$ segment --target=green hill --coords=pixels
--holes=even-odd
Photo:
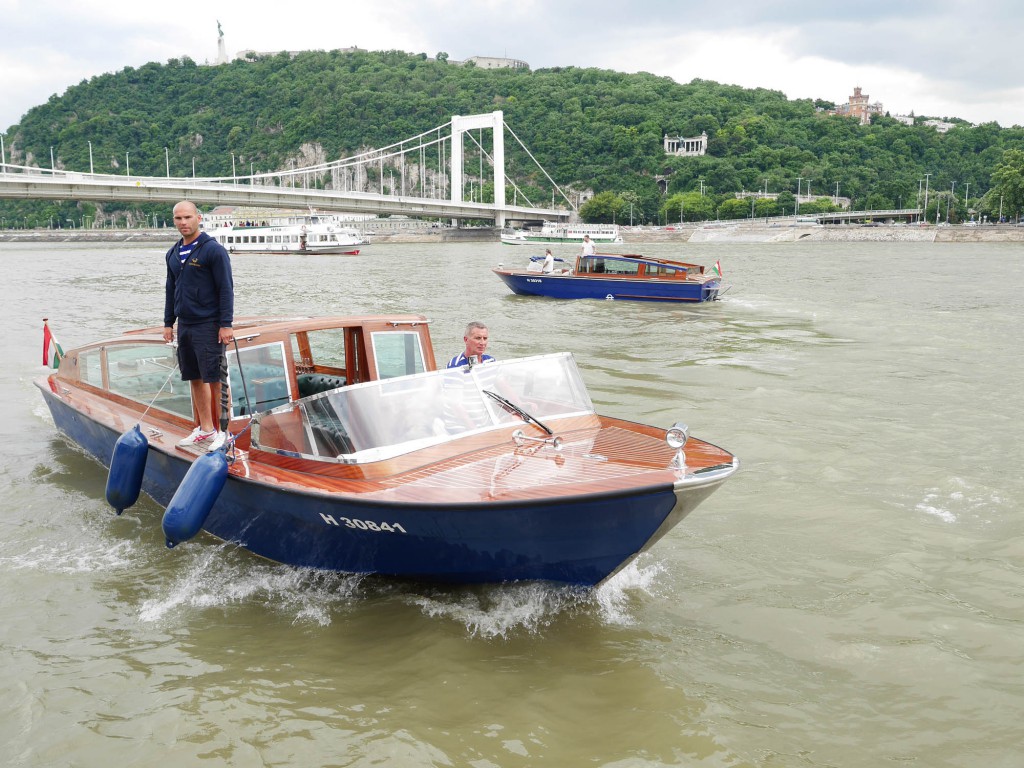
[[[721,215],[721,204],[742,190],[784,192],[775,205],[785,208],[800,180],[813,180],[812,192],[851,198],[855,209],[913,207],[926,173],[932,196],[953,193],[952,208],[965,214],[964,192],[970,191],[970,208],[993,214],[1002,195],[1004,214],[1020,214],[1024,200],[1011,189],[1024,167],[1009,150],[1024,151],[1024,129],[963,123],[944,134],[922,125],[907,126],[885,116],[864,127],[850,118],[826,116],[826,103],[788,99],[778,91],[733,87],[699,79],[684,85],[664,77],[574,67],[536,70],[484,69],[401,52],[330,51],[287,54],[205,67],[185,58],[94,77],[34,108],[6,132],[9,162],[49,167],[51,146],[56,168],[89,171],[90,147],[96,172],[124,173],[127,161],[133,174],[160,176],[169,162],[171,174],[209,176],[230,176],[234,160],[240,174],[308,165],[311,158],[334,159],[408,138],[446,122],[452,116],[503,110],[506,122],[560,187],[604,193],[587,210],[591,218],[678,219],[680,202],[686,218]],[[23,201],[0,203],[0,213],[9,221],[45,222],[97,214],[91,203]],[[506,143],[508,174],[531,200],[550,204],[551,184],[514,142]],[[708,154],[693,158],[667,157],[663,150],[663,135],[695,136],[708,133]],[[142,208],[134,218],[167,212]]]

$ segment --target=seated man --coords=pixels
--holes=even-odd
[[[453,368],[468,365],[472,362],[481,363],[495,360],[492,356],[485,354],[489,339],[487,326],[478,321],[473,321],[467,325],[464,337],[465,349],[462,353],[451,358],[446,367]]]
[[[487,425],[489,419],[476,383],[471,377],[456,376],[445,381],[445,423],[450,431],[456,432]],[[487,327],[482,322],[474,321],[467,325],[464,337],[465,348],[462,353],[453,357],[447,364],[447,369],[456,369],[475,366],[484,363],[493,362],[495,358],[485,353],[489,340]]]

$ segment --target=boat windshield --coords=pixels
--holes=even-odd
[[[255,416],[253,428],[253,443],[262,450],[354,463],[378,461],[475,433],[531,422],[485,393],[493,392],[526,412],[534,420],[545,422],[561,417],[594,414],[593,406],[572,355],[567,352],[435,371],[363,383],[311,396]]]

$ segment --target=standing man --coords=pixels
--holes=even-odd
[[[233,340],[233,278],[228,253],[218,242],[200,230],[201,215],[191,201],[181,201],[173,207],[173,220],[182,238],[166,253],[167,274],[165,287],[164,338],[169,343],[174,339],[174,322],[178,321],[178,360],[182,381],[189,381],[197,427],[178,444],[212,451],[223,445],[226,435],[218,429],[220,414],[221,369],[225,345]]]
[[[595,253],[596,247],[594,243],[586,233],[583,237],[581,256],[585,258],[589,256],[593,256]]]
[[[586,233],[583,238],[580,260],[580,265],[584,271],[595,272],[604,272],[604,259],[592,259],[596,252],[596,245]]]
[[[447,364],[446,368],[454,368],[469,365],[471,358],[476,357],[475,363],[481,363],[495,360],[492,356],[485,354],[488,343],[488,328],[481,322],[473,321],[467,325],[464,336],[465,350],[460,354],[453,357]]]

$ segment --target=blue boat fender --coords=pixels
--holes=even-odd
[[[226,481],[228,473],[228,461],[224,451],[216,450],[201,456],[192,464],[165,510],[162,521],[162,528],[165,535],[167,548],[171,548],[180,543],[191,539],[201,530]]]
[[[149,444],[147,439],[142,433],[140,427],[137,423],[133,428],[123,433],[116,442],[112,453],[106,488],[106,499],[119,515],[127,508],[135,504],[139,497],[148,454]]]

